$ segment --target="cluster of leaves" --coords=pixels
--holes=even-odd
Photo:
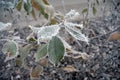
[[[37,43],[39,46],[38,50],[35,56],[36,60],[38,60],[46,56],[48,52],[48,55],[50,59],[50,61],[54,64],[58,64],[59,62],[63,57],[65,53],[67,47],[70,51],[71,50],[71,46],[59,35],[62,34],[61,31],[62,28],[69,34],[74,38],[77,40],[84,41],[85,41],[87,44],[89,40],[88,39],[84,34],[82,34],[81,30],[83,29],[83,25],[81,24],[74,23],[67,21],[67,20],[72,18],[76,16],[73,12],[79,13],[74,10],[71,10],[70,12],[66,14],[65,19],[65,21],[61,22],[61,23],[48,26],[44,26],[40,27],[40,28],[29,25],[29,26],[32,30],[35,35],[37,35],[37,40],[31,39],[31,35],[26,38],[32,41],[37,41]],[[7,45],[3,45],[6,47],[2,47],[7,49],[5,49],[4,50],[4,54],[5,53],[10,52],[11,54],[12,52],[14,57],[18,51],[18,49],[20,52],[20,48],[19,50],[18,48],[18,45],[14,42],[16,41],[11,41],[11,42],[10,44],[10,40]],[[2,31],[2,28],[6,28],[7,27],[9,23],[5,24],[1,24],[4,25],[1,29]],[[42,44],[42,46],[40,42],[44,42],[47,44]],[[16,49],[11,49],[12,47],[12,46]],[[14,47],[15,44],[17,47]],[[6,52],[5,51],[5,50],[8,51]],[[24,51],[23,49],[22,51]],[[29,46],[30,48],[30,45]],[[14,50],[16,51],[13,51]],[[25,57],[25,54],[24,55]]]
[[[99,0],[96,0],[90,4],[89,5],[90,1],[88,0],[88,4],[89,4],[88,8],[84,8],[82,11],[82,14],[88,13],[89,10],[88,10],[90,6],[92,8],[92,12],[94,16],[97,12],[96,5],[99,5],[100,4]]]
[[[75,53],[79,54],[84,60],[87,54],[83,54],[80,52],[73,50],[71,46],[64,40],[60,34],[64,34],[62,33],[62,29],[68,34],[72,37],[77,40],[84,41],[87,43],[89,42],[89,40],[81,31],[84,27],[83,28],[83,24],[79,24],[70,22],[69,20],[73,20],[77,17],[81,15],[80,14],[74,10],[72,10],[66,14],[61,21],[56,23],[56,22],[51,25],[47,26],[43,26],[39,28],[29,25],[29,26],[33,32],[32,34],[33,34],[37,35],[37,39],[33,38],[36,36],[32,35],[28,36],[27,39],[29,41],[33,43],[28,43],[28,44],[24,46],[19,45],[19,43],[13,39],[9,40],[10,39],[0,39],[2,40],[6,40],[7,42],[3,45],[2,52],[7,55],[6,60],[9,60],[15,58],[16,60],[16,64],[21,66],[22,64],[25,68],[26,67],[25,63],[25,59],[28,55],[29,54],[31,49],[36,48],[37,50],[34,56],[36,61],[37,62],[38,62],[43,59],[47,56],[48,56],[49,60],[52,64],[57,65],[63,58],[65,54],[66,56],[68,52]],[[18,11],[21,11],[23,5],[25,11],[26,11],[28,15],[31,14],[36,20],[35,9],[39,11],[40,11],[41,14],[45,16],[44,17],[48,19],[49,17],[53,17],[53,10],[52,12],[49,10],[53,9],[50,5],[47,0],[18,0],[18,3],[16,7]],[[35,66],[37,67],[32,68],[31,73],[31,77],[36,77],[36,75],[38,76],[41,72],[43,67],[40,65]],[[1,21],[0,26],[0,31],[1,31],[8,28],[10,25],[11,27],[11,23],[2,23]],[[57,18],[61,18],[61,16],[57,16]],[[41,42],[45,42],[45,44],[41,44]],[[18,54],[21,57],[17,58]],[[35,46],[36,44],[37,46],[37,47]]]
[[[73,19],[80,14],[74,10],[72,10],[66,14],[62,22],[58,23],[53,25],[45,26],[40,27],[40,28],[29,25],[29,26],[31,29],[35,35],[37,35],[37,39],[33,38],[35,37],[33,34],[31,37],[31,35],[27,37],[28,41],[33,42],[24,46],[20,46],[14,39],[10,40],[7,40],[7,41],[3,46],[2,52],[6,54],[7,54],[7,56],[6,60],[12,59],[17,57],[16,56],[20,55],[20,59],[16,59],[16,63],[19,65],[21,65],[25,66],[24,61],[27,56],[32,48],[37,48],[37,51],[34,57],[35,57],[36,61],[37,62],[47,56],[48,56],[49,60],[52,64],[57,65],[63,58],[65,54],[66,56],[68,52],[74,53],[78,53],[80,56],[84,58],[83,55],[87,55],[88,54],[83,54],[80,52],[73,50],[71,46],[61,37],[64,37],[59,35],[64,33],[61,32],[62,29],[67,33],[77,40],[84,41],[85,41],[87,44],[89,40],[88,39],[84,34],[82,34],[81,30],[83,29],[83,25],[81,24],[80,24],[69,22],[69,19]],[[1,30],[3,30],[2,28],[7,28],[10,23],[2,23],[0,31]],[[33,74],[34,76],[34,72],[35,70],[40,68],[40,72],[41,72],[42,66],[39,65],[39,68],[37,65],[37,67],[32,69],[31,75]],[[41,44],[41,42],[45,42],[45,44]],[[38,45],[38,47],[35,47],[35,45]]]
[[[79,12],[74,11],[76,10],[72,10],[69,12],[64,16],[62,16],[63,17],[61,21],[56,23],[57,22],[48,25],[48,26],[45,25],[40,27],[36,27],[29,25],[29,26],[33,32],[26,38],[29,42],[25,45],[19,45],[19,43],[13,39],[1,39],[0,41],[2,40],[6,40],[6,43],[3,45],[2,52],[7,55],[6,60],[6,61],[15,58],[16,60],[16,64],[19,66],[23,65],[26,69],[25,60],[26,58],[30,52],[31,49],[37,49],[34,56],[36,62],[40,64],[32,68],[30,73],[31,77],[32,78],[39,78],[39,76],[44,68],[42,67],[47,65],[46,57],[47,56],[49,60],[53,65],[57,65],[67,54],[68,53],[76,53],[80,55],[76,57],[73,58],[79,58],[86,59],[90,56],[85,53],[82,53],[78,51],[72,49],[72,45],[71,47],[64,38],[64,36],[70,36],[75,39],[81,41],[83,41],[89,44],[89,40],[84,34],[83,35],[81,30],[84,28],[82,24],[73,23],[72,21],[73,21],[78,17],[80,16]],[[22,5],[29,16],[31,13],[36,20],[35,10],[34,12],[35,9],[39,11],[40,11],[40,13],[44,15],[45,19],[49,17],[51,13],[50,14],[45,12],[46,6],[47,4],[47,7],[51,7],[48,5],[50,5],[47,0],[18,0],[18,3],[16,7],[19,12],[22,8]],[[12,24],[10,23],[4,23],[0,22],[0,31],[8,29]],[[113,34],[112,33],[108,40],[113,40],[120,39],[120,34],[117,32]],[[62,69],[69,72],[76,71],[78,71],[72,66],[68,66]],[[94,7],[94,3],[93,5],[93,14],[96,14],[96,10]],[[88,12],[87,11],[87,9],[84,9],[82,13]],[[62,32],[65,31],[66,34],[63,36],[60,35],[65,33]],[[60,14],[57,18],[61,18],[61,16]],[[96,0],[96,3],[99,4],[98,0]],[[16,57],[19,55],[21,57]],[[34,37],[37,36],[37,39]],[[42,43],[43,41],[44,43],[44,44]]]
[[[43,45],[41,45],[37,53],[36,54],[35,58],[38,60],[41,58],[45,57],[48,53],[48,57],[53,64],[58,64],[61,60],[65,54],[66,53],[66,49],[68,49],[70,51],[74,52],[76,51],[72,50],[71,46],[59,35],[64,33],[61,33],[61,31],[62,27],[65,31],[66,32],[71,35],[74,39],[82,41],[85,41],[87,44],[89,40],[88,39],[85,35],[81,33],[81,31],[83,27],[83,25],[82,24],[78,24],[67,21],[69,19],[71,19],[76,16],[73,12],[77,13],[79,13],[74,10],[71,10],[70,12],[65,15],[65,21],[62,22],[58,24],[47,26],[43,26],[39,28],[29,25],[29,26],[32,30],[34,34],[35,33],[37,36],[37,43],[40,44],[40,42],[44,42],[43,41],[47,44]]]
[[[27,13],[27,15],[31,14],[35,20],[36,18],[37,20],[36,15],[35,11],[39,11],[39,14],[42,14],[47,20],[48,18],[48,13],[45,12],[46,6],[50,6],[49,2],[46,0],[18,0],[18,4],[16,5],[16,9],[19,11],[21,11],[23,6],[24,9]]]

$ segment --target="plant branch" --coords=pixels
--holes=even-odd
[[[116,31],[120,30],[120,27],[118,27],[118,28],[105,34],[100,35],[90,38],[90,40],[92,40],[96,38],[100,38],[100,37],[108,35]]]

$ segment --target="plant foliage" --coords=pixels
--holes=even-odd
[[[37,54],[36,52],[35,57],[37,61],[42,58],[46,56],[47,54],[47,45],[46,44],[42,44],[42,45],[38,47]]]
[[[53,36],[49,43],[48,50],[48,56],[50,60],[53,64],[58,64],[60,62],[64,55],[65,51],[65,50],[64,46],[62,42],[59,38],[55,36],[54,38]]]
[[[9,29],[9,26],[10,28],[12,24],[10,23],[6,23],[0,22],[0,31],[4,30]]]
[[[32,15],[34,19],[38,19],[36,17],[36,10],[40,12],[40,14],[42,14],[47,20],[49,16],[50,17],[49,11],[50,12],[51,9],[50,8],[52,7],[53,9],[52,5],[50,5],[48,1],[46,0],[18,0],[18,2],[16,6],[16,8],[19,12],[20,11],[22,10],[22,6],[27,13],[27,15],[31,15],[30,14]],[[50,10],[49,10],[49,9],[50,9]]]
[[[89,39],[83,34],[82,34],[81,30],[85,27],[83,27],[83,24],[81,24],[74,23],[67,21],[67,20],[72,18],[76,16],[77,15],[79,15],[79,13],[74,10],[72,10],[66,14],[65,17],[65,21],[58,24],[47,26],[43,26],[39,28],[29,25],[30,29],[31,28],[34,34],[35,33],[37,36],[37,40],[39,45],[41,43],[39,42],[44,42],[44,40],[47,44],[46,46],[44,45],[45,46],[42,45],[40,49],[39,47],[39,49],[35,57],[36,57],[37,61],[38,60],[46,55],[46,51],[48,53],[48,57],[53,64],[57,64],[63,57],[65,52],[64,53],[64,48],[68,48],[71,49],[69,44],[63,39],[62,38],[59,34],[62,34],[60,30],[62,28],[66,29],[64,30],[66,31],[74,38],[77,40],[84,41],[87,43],[89,43]],[[47,50],[47,46],[48,44],[48,48]],[[60,50],[61,49],[63,50]]]
[[[16,42],[12,41],[10,41],[6,42],[3,46],[2,51],[4,54],[7,54],[7,58],[9,58],[7,60],[14,58],[18,55],[18,44],[17,46]]]
[[[29,53],[30,53],[31,49],[37,49],[34,56],[37,63],[43,58],[44,58],[47,56],[49,60],[52,64],[56,65],[62,60],[64,56],[68,51],[68,50],[72,53],[78,53],[82,55],[80,52],[72,49],[72,45],[71,47],[67,42],[60,34],[63,34],[61,30],[63,29],[64,31],[70,35],[70,37],[74,38],[76,40],[83,41],[87,43],[89,43],[89,41],[88,37],[83,34],[81,30],[84,28],[83,24],[81,23],[74,23],[71,21],[69,20],[76,20],[80,15],[78,11],[72,10],[65,15],[64,16],[56,13],[56,16],[54,13],[54,8],[49,3],[47,0],[18,0],[18,2],[16,6],[17,10],[20,11],[21,11],[23,7],[29,16],[30,13],[36,19],[35,9],[36,10],[37,10],[47,19],[51,21],[46,25],[40,26],[42,27],[37,27],[30,25],[29,26],[29,27],[34,35],[29,35],[29,40],[28,44],[18,46],[19,42],[17,43],[13,40],[8,40],[8,41],[5,45],[4,43],[3,50],[2,48],[3,53],[7,54],[9,59],[15,58],[18,54],[19,51],[19,58],[16,58],[16,64],[20,65],[21,66],[20,64],[25,65],[25,60]],[[40,65],[35,66],[37,67],[32,68],[31,73],[31,78],[38,78],[40,73],[42,72],[42,68],[44,68]],[[0,31],[1,31],[7,28],[12,23],[4,23],[0,22]],[[84,13],[88,11],[87,9],[84,9],[82,13]],[[93,12],[94,13],[96,13],[96,9],[94,7]],[[58,18],[61,21],[57,21]],[[85,56],[81,56],[81,57],[85,57],[86,60],[86,58]],[[36,39],[34,38],[37,37]],[[41,43],[44,42],[46,43]],[[45,62],[47,62],[46,60]]]

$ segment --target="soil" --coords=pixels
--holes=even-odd
[[[82,52],[86,52],[89,56],[90,55],[92,56],[87,60],[78,59],[74,59],[71,57],[64,57],[64,59],[60,62],[59,66],[53,66],[49,61],[48,67],[44,67],[43,70],[42,74],[40,75],[40,79],[38,80],[120,80],[120,40],[113,41],[109,41],[107,40],[110,34],[113,31],[117,29],[117,31],[120,31],[120,21],[116,19],[112,19],[112,20],[108,17],[106,18],[91,19],[89,25],[84,31],[84,33],[90,37],[89,45],[85,44],[87,43],[80,42],[81,46],[78,46],[76,42],[74,41],[70,43],[75,49]],[[30,71],[20,66],[16,66],[15,61],[15,59],[10,60],[6,62],[4,61],[6,56],[7,55],[3,54],[1,50],[4,43],[5,42],[0,42],[0,80],[30,80],[30,75],[29,73]],[[31,31],[29,28],[25,27],[21,29],[17,28],[12,31],[14,32],[8,32],[7,30],[3,31],[0,32],[0,39],[2,39],[7,37],[10,35],[20,36],[21,39],[25,39],[31,32]],[[68,72],[65,71],[61,68],[68,66],[66,65],[70,65],[74,66],[77,70],[78,71]],[[28,61],[28,64],[30,64],[31,59],[33,59],[32,55],[27,57]],[[94,35],[91,34],[89,30],[92,30],[94,33]]]
[[[37,80],[120,80],[120,40],[109,41],[108,38],[111,33],[116,31],[120,32],[120,17],[113,16],[103,17],[104,16],[97,18],[89,20],[88,28],[87,26],[83,31],[83,33],[89,36],[89,45],[83,42],[79,41],[80,45],[79,46],[75,40],[74,42],[74,40],[68,43],[75,49],[79,51],[87,53],[89,56],[90,54],[90,58],[86,60],[80,59],[75,59],[71,57],[65,56],[63,60],[58,64],[60,65],[55,66],[48,62],[48,66],[43,68],[43,72],[42,73],[39,77],[41,77]],[[16,65],[16,58],[5,62],[6,55],[2,52],[2,48],[4,43],[6,43],[4,41],[0,41],[0,80],[31,80],[30,77],[30,70],[27,69],[22,66],[20,66]],[[16,24],[15,24],[13,29],[9,31],[8,30],[0,31],[0,39],[5,39],[9,37],[10,36],[14,36],[21,37],[19,38],[25,40],[28,35],[32,32],[27,26],[23,26],[23,25],[28,25],[29,23],[28,21],[28,23],[24,20],[26,23],[27,24],[21,23],[18,20],[19,26]],[[30,62],[33,61],[34,61],[33,54],[35,50],[32,50],[26,58],[26,62],[29,67],[32,67],[36,64]],[[62,69],[68,65],[70,65],[74,67],[77,71],[68,72]],[[18,17],[15,16],[15,21],[13,22],[14,24],[16,20],[17,21]],[[21,43],[21,45],[24,44],[26,44],[26,40],[25,43]],[[1,19],[0,19],[1,22],[3,20]],[[30,23],[33,24],[37,24],[35,23]],[[19,27],[22,26],[24,27],[20,27],[22,28]]]

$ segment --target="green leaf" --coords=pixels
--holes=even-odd
[[[86,13],[88,10],[87,8],[86,8],[82,10],[82,14]]]
[[[96,8],[94,6],[93,8],[93,14],[95,15],[97,12]]]
[[[29,15],[29,7],[26,2],[25,4],[24,2],[24,8],[28,15]]]
[[[22,5],[22,0],[19,0],[17,6],[16,4],[16,9],[19,11],[21,11]]]
[[[53,37],[51,36],[56,36],[58,34],[60,29],[59,25],[51,25],[49,26],[41,27],[41,31],[40,29],[37,34],[38,40],[41,40],[39,39],[44,40],[49,40]]]
[[[46,13],[45,12],[43,8],[40,10],[40,11],[43,16],[47,19],[48,19],[48,14]]]
[[[29,14],[32,10],[32,8],[31,4],[29,0],[25,0],[27,1],[24,1],[24,8],[27,13],[28,16]]]
[[[48,56],[50,60],[53,64],[58,64],[61,60],[63,57],[65,52],[65,48],[62,42],[58,37],[54,36],[54,38],[53,36],[49,43],[48,50]]]
[[[25,58],[27,57],[30,51],[33,47],[33,45],[32,44],[28,44],[23,47],[19,47],[19,52],[20,58],[23,64]]]
[[[47,52],[47,44],[42,44],[44,45],[39,46],[37,53],[36,52],[35,57],[37,61],[42,58],[46,56]]]
[[[36,39],[32,37],[31,37],[27,40],[30,42],[31,42],[31,43],[36,41]]]
[[[17,44],[13,41],[8,41],[10,42],[7,42],[3,45],[2,52],[8,55],[8,58],[12,59],[13,58],[17,56],[18,54],[18,48]]]

